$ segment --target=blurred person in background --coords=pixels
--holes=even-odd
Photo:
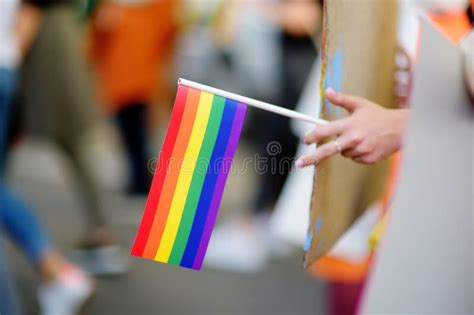
[[[205,262],[206,266],[244,272],[254,272],[262,269],[267,264],[272,246],[268,230],[269,217],[292,166],[292,162],[298,145],[298,138],[291,132],[289,119],[278,115],[267,114],[261,116],[256,122],[254,139],[258,147],[259,156],[269,163],[269,168],[260,175],[260,181],[250,216],[245,217],[216,228],[210,243]],[[274,54],[281,53],[281,61],[279,65],[280,77],[281,82],[273,101],[289,109],[294,109],[317,55],[315,40],[316,35],[320,30],[322,13],[321,3],[317,1],[299,0],[295,1],[282,1],[275,3],[257,3],[264,17],[268,18],[279,27],[280,33],[278,39],[280,52]],[[281,252],[283,246],[279,244],[274,248]]]
[[[474,28],[464,40],[461,45],[463,50],[464,54],[465,72],[464,70],[465,75],[466,85],[470,94],[472,100],[474,105]]]
[[[98,186],[85,161],[84,143],[98,121],[99,117],[93,90],[82,53],[79,20],[76,0],[24,0],[32,13],[22,22],[28,30],[28,42],[25,46],[25,57],[21,67],[21,73],[19,83],[19,101],[24,105],[28,124],[33,134],[52,139],[69,159],[73,167],[74,177],[87,219],[88,230],[74,251],[74,258],[88,271],[93,274],[117,274],[125,272],[128,267],[125,256],[113,238],[104,216]]]
[[[8,233],[25,254],[28,260],[37,270],[41,278],[41,283],[38,289],[38,297],[41,313],[48,315],[58,314],[71,315],[76,314],[83,303],[93,293],[93,282],[83,270],[67,261],[52,246],[43,227],[33,213],[32,209],[18,196],[11,192],[4,180],[6,157],[6,143],[10,108],[15,86],[16,70],[19,60],[30,34],[27,26],[22,22],[34,13],[28,6],[21,6],[20,0],[2,0],[0,4],[0,231]],[[5,278],[5,274],[10,272],[5,266],[5,262],[0,262],[0,313],[12,315],[20,314],[21,310],[18,305],[11,279]],[[1,256],[2,260],[6,258],[2,251]]]
[[[16,315],[21,314],[20,307],[19,299],[17,293],[17,289],[15,284],[12,278],[12,273],[7,261],[7,257],[4,250],[2,243],[0,241],[0,307],[0,313]],[[3,232],[0,226],[0,233],[4,233]]]
[[[178,1],[172,0],[153,1],[149,0],[103,0],[99,5],[93,15],[92,30],[92,58],[97,74],[100,94],[108,110],[116,119],[127,153],[130,172],[130,183],[128,189],[129,193],[147,194],[151,183],[151,174],[147,167],[149,156],[149,140],[150,106],[157,93],[163,93],[168,85],[165,78],[168,65],[172,63],[170,59],[173,48],[173,44],[176,33],[176,9]]]
[[[466,84],[470,93],[474,106],[474,0],[471,0],[470,5],[468,11],[468,16],[472,26],[470,33],[466,36],[461,44],[461,46],[464,52],[465,66],[465,74]]]

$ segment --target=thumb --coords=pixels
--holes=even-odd
[[[350,112],[352,112],[361,107],[363,103],[360,98],[336,92],[333,88],[330,88],[326,89],[325,94],[326,98],[333,104],[337,106],[339,106],[349,111]]]

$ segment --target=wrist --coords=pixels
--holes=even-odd
[[[395,118],[395,122],[394,124],[395,128],[396,144],[396,149],[399,150],[403,148],[404,144],[404,135],[407,127],[409,115],[409,109],[392,109]]]

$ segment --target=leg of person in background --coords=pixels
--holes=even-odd
[[[125,273],[128,269],[128,263],[119,246],[113,238],[110,229],[107,224],[102,210],[103,208],[100,201],[99,188],[93,175],[83,162],[82,155],[77,145],[68,141],[62,141],[57,139],[57,142],[72,164],[74,172],[78,193],[83,204],[87,222],[87,230],[84,238],[73,252],[73,259],[77,262],[90,273],[96,275],[108,275]]]
[[[265,115],[262,126],[257,135],[259,139],[258,141],[259,151],[261,155],[270,161],[270,171],[263,173],[258,193],[254,205],[254,212],[258,214],[266,210],[271,210],[274,206],[291,169],[296,152],[299,140],[293,133],[290,127],[290,120],[285,117],[270,115]],[[287,108],[294,110],[299,99],[313,63],[316,57],[316,53],[313,42],[307,37],[297,38],[282,32],[281,37],[282,61],[282,85],[280,99],[278,103]]]
[[[8,265],[7,257],[3,249],[2,239],[0,242],[0,314],[4,314],[17,315],[24,314],[21,310],[19,300],[17,294],[17,289],[14,282],[14,279],[12,279],[12,273]]]
[[[256,141],[259,148],[258,151],[265,168],[258,170],[262,165],[257,165],[257,170],[260,175],[260,182],[251,215],[243,220],[219,227],[214,232],[206,257],[206,265],[214,268],[245,272],[257,272],[266,266],[271,254],[284,255],[289,252],[289,247],[281,243],[275,244],[269,230],[269,217],[288,175],[291,170],[298,143],[298,139],[291,131],[289,119],[268,113],[262,117],[256,132]],[[282,58],[282,80],[281,94],[277,98],[276,103],[293,110],[297,103],[316,55],[314,45],[311,39],[307,37],[294,37],[283,32],[281,36]]]
[[[259,129],[259,155],[268,161],[268,170],[261,174],[261,181],[257,195],[254,203],[253,210],[256,215],[269,214],[273,208],[289,173],[291,170],[293,158],[295,155],[298,142],[298,138],[292,134],[290,129],[289,120],[284,117],[269,115],[265,117],[265,122],[261,125],[267,127]]]
[[[85,235],[78,248],[73,251],[72,258],[91,274],[117,274],[125,272],[128,268],[126,257],[112,238],[107,224],[101,203],[99,186],[86,162],[84,146],[88,134],[100,121],[100,115],[90,75],[82,54],[82,34],[77,20],[76,7],[70,2],[63,5],[59,3],[48,6],[43,10],[44,16],[38,33],[23,63],[21,89],[22,101],[28,106],[31,126],[37,124],[39,130],[56,143],[71,162],[74,174],[73,180],[77,188],[79,199],[83,204],[82,210],[87,224]],[[48,73],[48,78],[44,80],[44,73]]]
[[[327,315],[353,315],[357,314],[358,306],[365,281],[364,280],[360,282],[351,283],[341,282],[329,282],[326,284],[327,304]]]
[[[44,230],[27,205],[20,199],[9,191],[3,182],[3,178],[6,159],[6,145],[9,108],[11,104],[11,97],[14,86],[14,75],[12,71],[5,69],[0,69],[0,206],[0,225],[11,237],[25,253],[31,264],[37,268],[42,280],[38,293],[39,302],[43,314],[75,314],[83,303],[93,293],[93,284],[87,275],[80,269],[64,260],[62,256],[51,247]]]
[[[71,162],[74,173],[78,194],[81,198],[82,206],[86,214],[87,226],[88,230],[87,235],[102,234],[100,231],[106,230],[106,221],[103,212],[101,211],[102,207],[100,200],[98,185],[90,172],[84,164],[81,158],[81,154],[77,148],[77,145],[71,144],[66,141],[57,140],[57,143],[62,151]],[[112,241],[108,235],[104,238],[97,236],[101,240],[96,240],[90,244],[85,245],[87,246],[91,246],[98,243],[102,245],[110,245]],[[97,237],[91,237],[94,239]]]
[[[11,276],[12,275],[7,265],[7,257],[3,250],[2,241],[0,238],[0,313],[16,315],[21,314],[18,301],[17,292],[14,282]],[[11,92],[13,87],[13,74],[9,71],[0,69],[0,179],[3,175],[3,168],[6,144],[7,118]],[[0,200],[0,209],[4,208],[3,200]],[[0,223],[0,232],[4,232],[2,226]]]
[[[147,194],[149,190],[151,182],[151,177],[147,167],[148,160],[147,153],[147,105],[143,102],[135,102],[123,106],[118,112],[116,117],[121,135],[125,145],[129,161],[130,177],[129,193]]]
[[[10,192],[7,189],[3,184],[0,184],[0,198],[2,206],[0,212],[0,222],[8,234],[23,251],[26,255],[30,263],[37,269],[42,281],[38,289],[38,298],[42,314],[58,314],[71,315],[76,314],[84,303],[92,294],[94,290],[94,286],[92,281],[85,272],[78,267],[68,262],[56,251],[51,246],[42,227],[26,204]]]

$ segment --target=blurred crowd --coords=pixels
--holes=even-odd
[[[75,314],[95,290],[93,275],[120,275],[128,271],[128,248],[123,248],[112,233],[103,210],[102,186],[90,163],[88,144],[105,123],[116,131],[126,159],[127,172],[118,188],[122,194],[147,196],[153,173],[149,169],[150,161],[158,154],[173,104],[177,79],[181,77],[294,109],[318,56],[322,19],[322,0],[257,1],[127,0],[0,0],[0,232],[14,241],[41,279],[37,295],[41,314]],[[73,250],[73,263],[54,246],[55,235],[51,235],[37,218],[34,204],[12,191],[6,175],[9,153],[24,137],[47,139],[68,159],[78,199],[87,228]],[[263,232],[290,170],[290,165],[281,172],[269,172],[259,175],[257,188],[244,220],[230,224],[219,231],[213,246],[220,254],[214,255],[216,264],[234,270],[255,271],[265,266],[266,257],[261,245],[267,241]],[[286,118],[252,111],[246,125],[244,141],[261,155],[281,161],[295,157],[299,141]],[[0,247],[0,314],[21,314],[21,304],[12,274],[8,271],[7,254]],[[279,142],[281,150],[275,154],[267,149],[268,143]],[[246,250],[249,254],[234,256],[239,250]],[[401,97],[408,92],[401,87]],[[254,257],[249,262],[241,257]]]
[[[317,55],[316,41],[320,29],[321,7],[317,1],[249,2],[234,1],[116,0],[3,0],[1,4],[0,42],[1,158],[2,178],[7,166],[8,151],[25,136],[46,139],[54,144],[69,160],[87,228],[74,248],[74,263],[67,260],[54,246],[53,238],[37,218],[34,207],[28,201],[12,192],[6,180],[2,179],[0,221],[2,229],[21,249],[42,280],[38,290],[38,300],[42,314],[74,314],[95,289],[91,275],[121,274],[127,271],[126,254],[115,241],[103,212],[100,183],[87,162],[87,140],[104,121],[118,131],[127,161],[127,182],[122,186],[123,193],[147,195],[152,176],[148,164],[158,151],[171,109],[178,76],[221,87],[294,108],[308,73]],[[248,137],[259,152],[266,155],[266,144],[271,141],[279,141],[284,149],[278,158],[292,157],[295,153],[297,140],[290,131],[288,119],[263,115],[252,117]],[[274,204],[286,176],[287,170],[280,174],[263,175],[252,210],[255,214],[267,212]],[[20,312],[14,282],[6,270],[1,273],[0,292],[3,313],[16,314]],[[2,270],[7,267],[4,254],[0,256]]]

